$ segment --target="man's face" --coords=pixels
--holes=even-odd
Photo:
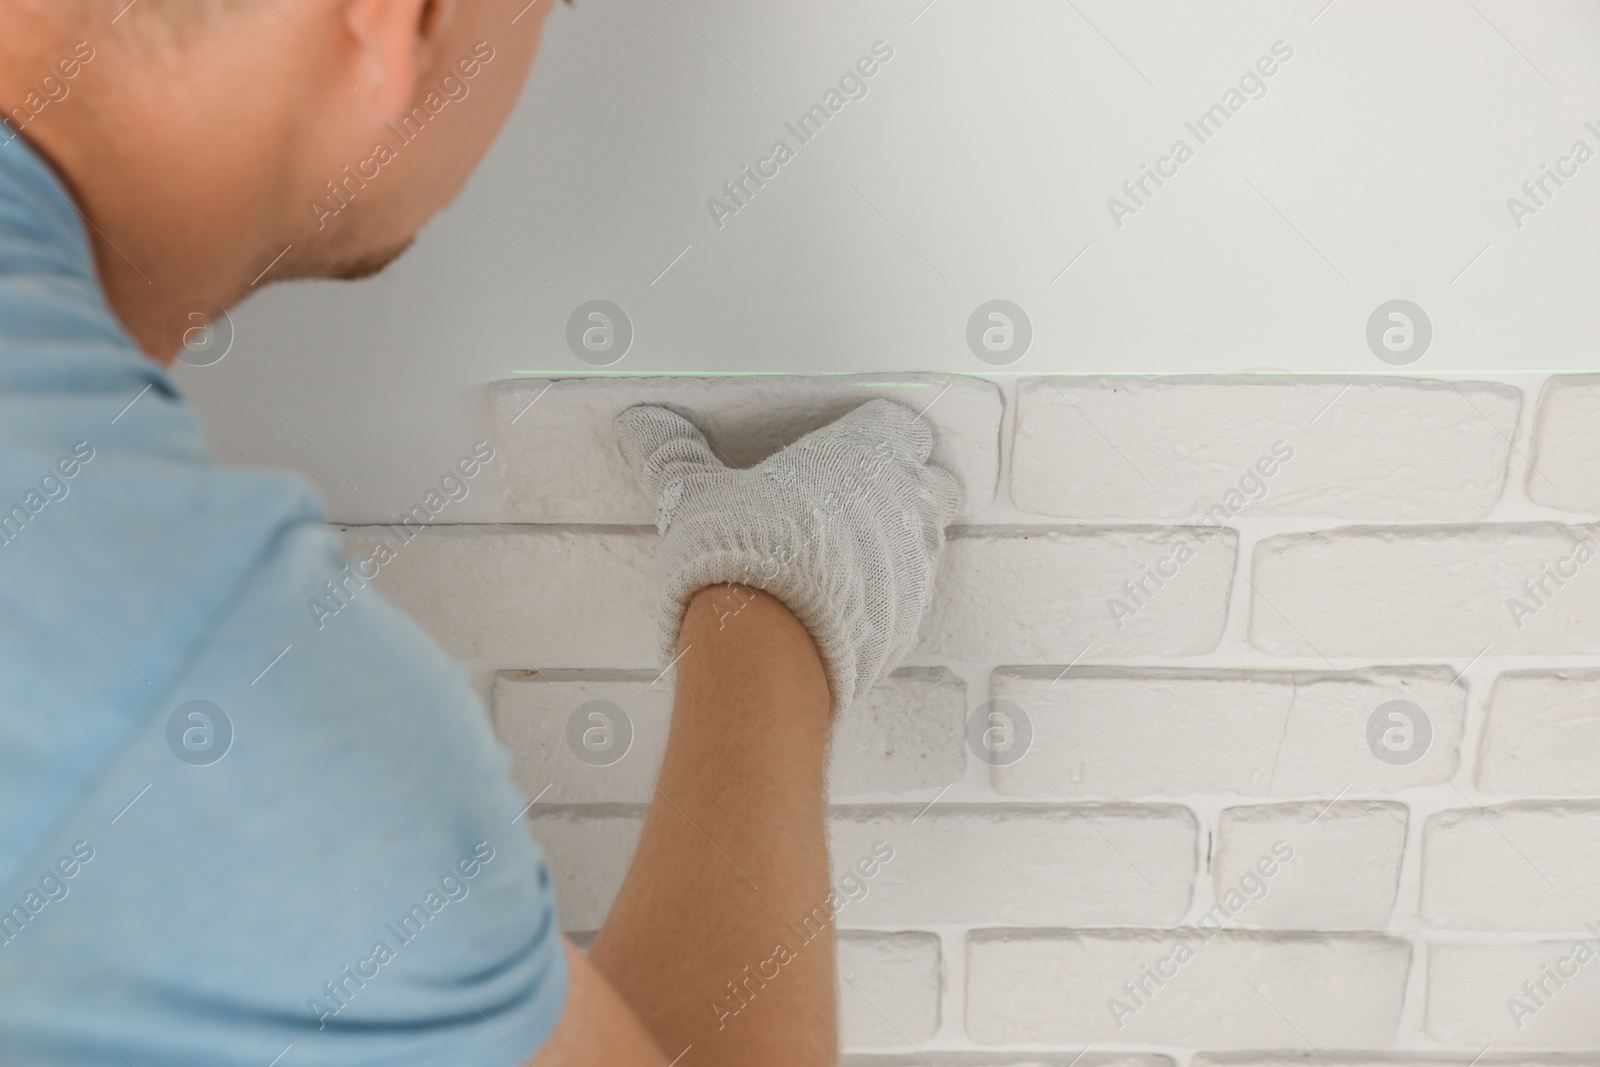
[[[429,59],[419,72],[417,94],[393,121],[336,124],[316,141],[296,175],[303,186],[302,247],[295,273],[305,277],[360,278],[378,272],[403,253],[429,218],[455,197],[502,127],[518,97],[534,59],[552,0],[459,0],[441,20]]]

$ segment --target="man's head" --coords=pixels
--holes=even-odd
[[[533,60],[549,0],[227,0],[12,0],[0,44],[0,102],[10,126],[46,155],[61,173],[92,228],[102,279],[114,306],[147,350],[162,359],[164,314],[197,298],[226,306],[265,281],[296,277],[360,277],[375,272],[404,250],[425,222],[457,194],[509,114]],[[77,55],[76,74],[65,80],[59,58]]]

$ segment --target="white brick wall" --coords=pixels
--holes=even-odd
[[[1600,1050],[1600,961],[1592,955],[1583,964],[1576,961],[1582,942],[1566,939],[1527,943],[1490,945],[1436,944],[1430,947],[1427,975],[1427,1029],[1430,1036],[1443,1044],[1465,1047],[1579,1048]],[[1600,1053],[1590,1052],[1586,1062],[1595,1063]],[[1571,974],[1567,978],[1556,972],[1558,968]],[[1594,943],[1592,936],[1586,946],[1592,951]]]
[[[1600,796],[1600,761],[1593,757],[1600,749],[1600,671],[1521,671],[1502,674],[1494,683],[1484,737],[1479,783],[1484,792],[1552,796]]]
[[[987,1044],[1104,1042],[1191,1043],[1200,1035],[1213,1047],[1385,1046],[1395,1040],[1410,951],[1404,942],[1373,937],[1263,936],[1228,932],[1202,937],[1183,930],[1047,933],[982,932],[969,936],[967,1028],[976,1041]],[[1179,963],[1179,946],[1188,946],[1191,957]]]
[[[935,935],[917,932],[876,934],[845,931],[838,936],[839,1023],[842,1043],[853,1048],[914,1047],[933,1037],[939,1028],[942,969],[939,940]]]
[[[1103,1053],[1081,1050],[1075,1054],[1061,1054],[951,1053],[884,1054],[848,1056],[843,1059],[844,1067],[1173,1067],[1174,1060],[1165,1056],[1134,1053]]]
[[[1390,791],[1445,781],[1454,773],[1466,697],[1447,670],[1311,672],[1143,670],[1051,667],[1002,669],[993,676],[992,697],[1028,709],[1034,732],[1034,744],[1024,760],[992,769],[995,787],[1002,793],[1029,796],[1083,795],[1119,797],[1224,793],[1264,797],[1334,795],[1342,789]],[[1365,725],[1374,709],[1389,699],[1408,699],[1426,708],[1434,727],[1433,743],[1422,760],[1398,767],[1375,759],[1366,744]]]
[[[923,407],[967,496],[916,652],[839,722],[830,763],[830,843],[837,874],[881,840],[896,852],[839,915],[842,1037],[849,1064],[883,1067],[1596,1067],[1600,1056],[1600,565],[1588,524],[1600,510],[1600,377],[1443,382],[1387,377],[969,379],[898,374],[818,379],[599,379],[497,383],[490,400],[509,526],[435,526],[407,542],[384,526],[346,529],[350,550],[367,556],[380,538],[398,548],[376,581],[473,672],[532,805],[526,823],[547,850],[566,930],[595,930],[625,872],[668,729],[674,676],[656,662],[653,510],[610,451],[610,418],[632,402],[665,402],[706,423],[717,449],[742,465],[873,395]],[[608,767],[579,759],[568,741],[569,718],[590,700],[617,705],[632,723],[631,749]],[[1019,708],[1023,756],[968,746],[967,716]],[[1145,974],[1184,940],[1199,946],[1159,987]]]
[[[976,925],[998,923],[1025,926],[1154,924],[1178,921],[1188,908],[1196,864],[1196,820],[1182,807],[940,805],[918,818],[919,806],[838,810],[830,827],[830,847],[837,863],[868,853],[874,841],[888,841],[896,853],[874,880],[870,894],[842,914],[849,925]]]
[[[1075,1054],[1007,1054],[1002,1052],[974,1053],[932,1053],[859,1055],[844,1057],[844,1067],[1173,1067],[1174,1060],[1165,1056],[1135,1053],[1103,1053],[1081,1050]]]
[[[1580,931],[1588,921],[1600,925],[1600,804],[1521,804],[1445,811],[1431,816],[1424,831],[1422,869],[1422,914],[1428,923],[1447,928],[1510,931]]]
[[[1218,821],[1215,891],[1219,900],[1227,889],[1245,885],[1247,892],[1260,884],[1261,898],[1238,914],[1236,926],[1260,929],[1317,930],[1383,930],[1387,926],[1397,895],[1407,824],[1406,806],[1390,802],[1340,802],[1226,808]],[[1270,878],[1263,873],[1262,857],[1273,857],[1273,847],[1281,842],[1293,853]]]
[[[1589,375],[1552,377],[1545,385],[1538,402],[1539,415],[1527,479],[1528,495],[1536,502],[1568,511],[1600,513],[1600,440],[1594,432],[1600,413],[1600,381]]]
[[[1251,631],[1254,646],[1272,655],[1364,658],[1472,656],[1484,651],[1508,654],[1600,654],[1600,565],[1576,558],[1588,544],[1590,556],[1600,544],[1591,530],[1549,522],[1476,526],[1393,528],[1366,527],[1272,537],[1260,544],[1254,562]]]
[[[1480,1067],[1590,1067],[1593,1061],[1585,1058],[1531,1053],[1498,1053],[1491,1051],[1476,1055],[1400,1052],[1386,1054],[1353,1056],[1336,1052],[1310,1057],[1298,1054],[1205,1054],[1197,1056],[1191,1061],[1191,1067],[1308,1067],[1312,1062],[1328,1067]]]
[[[1019,381],[1010,492],[1018,509],[1043,515],[1088,519],[1121,518],[1197,520],[1218,503],[1233,508],[1228,494],[1239,494],[1250,514],[1325,517],[1346,520],[1471,520],[1486,516],[1503,493],[1511,436],[1517,424],[1521,396],[1512,388],[1482,383],[1418,383],[1381,379],[1267,379],[1247,388],[1218,378],[1047,378]]]
[[[1090,648],[1098,656],[1192,656],[1213,650],[1224,626],[1237,540],[1231,531],[1214,534],[1202,546],[1193,531],[1151,527],[1009,527],[956,527],[951,534],[935,596],[922,629],[924,653],[958,659],[1015,659],[1069,662]],[[1157,586],[1144,571],[1162,561],[1176,575]],[[1179,567],[1175,556],[1192,545],[1192,558]],[[1144,580],[1144,587],[1129,594],[1123,585]],[[1126,606],[1127,615],[1107,607],[1113,599]]]

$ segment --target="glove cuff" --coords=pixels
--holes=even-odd
[[[816,589],[792,578],[790,568],[779,568],[777,574],[768,578],[753,565],[748,551],[727,550],[703,554],[663,581],[659,615],[662,664],[670,664],[678,654],[678,639],[689,603],[695,593],[706,586],[725,583],[743,585],[766,592],[781,601],[805,627],[820,651],[830,690],[832,713],[836,716],[859,697],[860,664],[853,643],[846,637],[851,631],[849,620],[841,619],[836,604]]]

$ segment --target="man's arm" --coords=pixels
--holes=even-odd
[[[675,704],[663,766],[635,858],[589,957],[673,1064],[805,1067],[837,1061],[833,908],[828,882],[824,782],[831,713],[856,701],[912,650],[942,552],[945,526],[959,510],[960,492],[950,473],[928,463],[934,441],[928,424],[909,408],[881,399],[866,403],[746,470],[726,467],[697,427],[666,407],[639,406],[619,414],[616,430],[622,456],[657,501],[663,595],[663,657],[679,665]]]
[[[634,1012],[605,978],[567,941],[564,945],[569,973],[567,1001],[555,1030],[528,1067],[664,1067],[667,1062]]]
[[[696,593],[684,620],[672,726],[659,782],[635,859],[590,958],[633,1006],[669,1058],[689,1049],[681,1065],[763,1064],[779,1067],[832,1063],[836,1057],[834,937],[827,907],[828,865],[824,824],[824,767],[830,723],[829,691],[821,659],[808,632],[778,599],[750,588],[719,585]],[[829,918],[810,942],[791,929],[820,907]]]
[[[529,1067],[576,1067],[581,1064],[661,1065],[678,1056],[677,1065],[758,1064],[782,1067],[833,1063],[836,1055],[833,925],[812,920],[808,942],[801,921],[823,905],[828,891],[822,775],[829,728],[829,692],[820,656],[805,628],[777,598],[748,588],[720,585],[703,588],[692,600],[682,628],[673,723],[657,789],[632,866],[587,962],[572,951],[572,993],[556,1033]]]

